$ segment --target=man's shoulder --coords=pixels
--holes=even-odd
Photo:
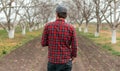
[[[66,27],[67,25],[70,29],[74,29],[73,25],[69,23],[66,23]]]
[[[45,27],[47,27],[53,24],[55,22],[49,22],[45,24]]]

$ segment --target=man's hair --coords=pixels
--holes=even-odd
[[[67,16],[67,13],[65,12],[59,12],[61,13],[57,13],[57,16],[60,18],[64,18],[64,20]]]

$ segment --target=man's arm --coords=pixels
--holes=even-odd
[[[43,31],[41,42],[41,44],[43,47],[48,46],[48,32],[47,25],[46,25]]]
[[[71,56],[72,60],[75,60],[73,59],[77,57],[77,47],[78,45],[76,35],[75,29],[73,27],[72,39],[71,47],[72,51]]]

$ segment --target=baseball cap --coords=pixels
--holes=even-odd
[[[62,13],[61,12],[67,13],[67,9],[64,7],[59,5],[56,9],[57,14],[58,13]]]

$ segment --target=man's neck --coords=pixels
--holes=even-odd
[[[55,18],[57,19],[66,20],[63,18]]]

